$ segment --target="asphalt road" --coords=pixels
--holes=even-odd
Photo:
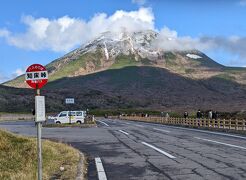
[[[99,127],[87,128],[43,128],[43,137],[56,140],[70,144],[88,155],[90,160],[89,167],[89,179],[97,179],[97,175],[94,160],[95,157],[100,157],[102,161],[108,180],[129,180],[133,179],[146,180],[183,179],[181,180],[192,179],[196,180],[203,179],[216,180],[229,179],[233,180],[246,179],[246,136],[243,136],[212,132],[193,129],[183,128],[147,123],[106,119],[98,119],[97,123]],[[0,127],[13,132],[31,136],[35,136],[36,132],[35,126],[33,122],[1,122]]]

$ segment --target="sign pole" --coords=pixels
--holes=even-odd
[[[42,180],[42,143],[41,139],[42,133],[42,122],[46,121],[45,112],[45,97],[40,95],[40,90],[48,81],[48,72],[45,67],[39,64],[33,64],[27,68],[25,76],[26,82],[30,87],[36,90],[35,93],[35,120],[37,127],[37,160],[38,160],[37,164],[38,176],[38,180]]]
[[[42,123],[40,122],[36,122],[37,124],[37,144],[38,160],[38,180],[42,180],[42,144],[41,137],[42,133],[41,135]],[[36,91],[36,96],[40,96],[40,89],[37,88]],[[35,109],[35,112],[37,112],[37,109]]]
[[[42,180],[42,153],[41,134],[42,123],[41,122],[37,122],[37,134],[38,150],[38,180]]]
[[[69,124],[71,124],[71,119],[72,121],[71,116],[71,106],[70,108],[69,104],[74,104],[74,98],[66,98],[65,101],[66,105],[69,105],[67,107],[69,110]]]
[[[69,112],[69,124],[71,124],[71,109]]]

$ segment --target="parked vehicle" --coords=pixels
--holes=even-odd
[[[84,120],[86,116],[86,111],[64,111],[60,112],[54,119],[54,121],[56,124],[67,123],[80,123],[78,124],[84,123]]]

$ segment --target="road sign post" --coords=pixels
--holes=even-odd
[[[44,96],[40,96],[40,88],[42,88],[48,81],[48,73],[46,70],[46,68],[39,64],[32,64],[34,65],[29,66],[26,71],[26,83],[32,88],[36,89],[35,104],[35,120],[37,127],[37,147],[38,173],[38,180],[42,180],[42,140],[41,142],[42,134],[42,122],[46,121],[45,114],[45,98]]]
[[[66,98],[65,101],[66,104],[74,104],[74,98]],[[69,124],[71,124],[71,111],[69,107]]]
[[[42,144],[41,139],[42,135],[41,132],[42,126],[41,122],[36,122],[37,128],[37,147],[38,163],[38,180],[42,180]],[[37,88],[36,90],[35,103],[35,122],[36,120],[37,108],[36,97],[40,96],[40,89]]]

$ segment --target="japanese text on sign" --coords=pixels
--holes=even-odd
[[[35,80],[48,79],[48,75],[47,71],[40,71],[38,72],[26,72],[26,80]]]
[[[66,98],[65,101],[66,104],[74,104],[74,98]]]

